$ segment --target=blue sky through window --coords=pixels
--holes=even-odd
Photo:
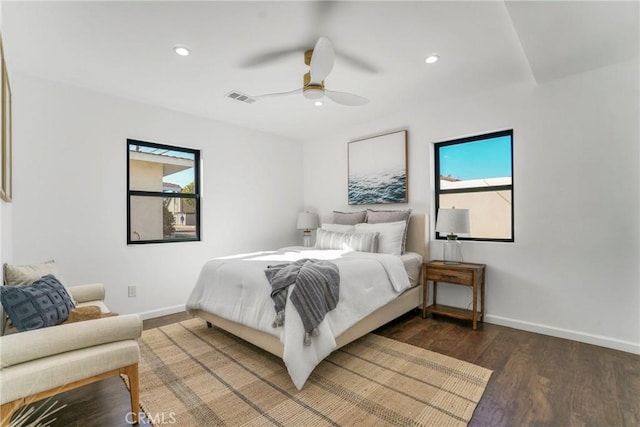
[[[188,184],[194,181],[194,168],[190,168],[183,171],[168,175],[164,177],[163,181],[179,185],[184,188]]]
[[[440,161],[440,172],[442,176],[449,176],[463,180],[503,177],[512,177],[511,160],[511,136],[501,136],[495,138],[440,147],[439,151]]]

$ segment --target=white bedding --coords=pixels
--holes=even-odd
[[[203,310],[279,337],[284,347],[283,360],[296,387],[301,389],[316,365],[336,348],[335,338],[368,314],[395,298],[411,286],[400,256],[337,250],[318,250],[296,247],[291,247],[274,251],[260,252],[213,259],[204,264],[194,288],[187,302],[187,310]],[[268,266],[297,260],[307,258],[330,260],[338,266],[340,273],[340,299],[336,308],[329,312],[319,327],[320,335],[312,338],[312,346],[307,347],[303,345],[304,329],[299,316],[292,304],[287,304],[285,312],[285,325],[279,329],[271,327],[276,313],[270,295],[271,287],[264,273]]]

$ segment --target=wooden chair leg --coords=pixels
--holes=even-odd
[[[48,390],[43,391],[29,396],[5,403],[0,406],[0,427],[10,426],[11,419],[17,410],[26,405],[60,393],[102,380],[120,374],[124,374],[128,376],[129,382],[131,405],[132,419],[134,423],[138,423],[139,407],[139,377],[138,364],[136,363],[126,367],[110,371],[70,383]]]
[[[14,401],[6,403],[1,405],[0,410],[0,426],[4,427],[10,425],[11,418],[18,409],[25,404],[24,399],[19,399]]]
[[[139,374],[138,363],[131,365],[124,368],[124,372],[128,377],[129,381],[130,395],[132,418],[134,423],[138,423],[139,405]]]

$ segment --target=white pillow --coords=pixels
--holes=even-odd
[[[406,221],[397,221],[399,222],[385,223],[377,223],[373,224],[367,223],[355,224],[355,233],[379,233],[378,240],[378,253],[390,254],[400,256],[402,252],[402,246],[405,228],[406,226]]]
[[[355,231],[355,227],[354,225],[332,224],[326,224],[324,222],[320,228],[324,230],[333,232],[346,233],[354,232]]]
[[[333,249],[366,252],[376,252],[377,248],[377,243],[378,233],[342,233],[329,231],[321,229],[317,230],[317,235],[315,247],[317,249]]]

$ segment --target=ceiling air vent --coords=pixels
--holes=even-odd
[[[226,97],[242,102],[250,104],[256,102],[256,99],[249,96],[238,91],[234,90],[226,94]]]

